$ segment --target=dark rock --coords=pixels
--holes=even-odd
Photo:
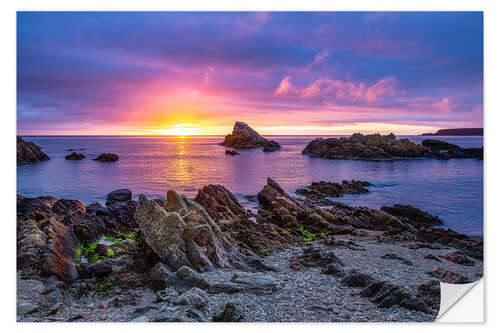
[[[21,136],[17,136],[17,142],[16,146],[17,160],[18,163],[23,162],[35,162],[42,161],[50,159],[46,154],[42,152],[41,148],[32,142],[25,141]]]
[[[111,265],[107,263],[99,261],[91,264],[82,264],[82,275],[85,275],[91,277],[95,276],[96,277],[103,277],[108,275],[112,273],[113,271]]]
[[[434,277],[439,279],[439,280],[447,283],[458,284],[464,284],[472,282],[472,281],[461,275],[453,272],[449,270],[447,270],[437,267],[435,267],[426,273]]]
[[[469,258],[466,254],[459,250],[447,254],[443,257],[449,261],[459,264],[469,266],[474,266],[474,261]]]
[[[387,159],[397,157],[403,157],[407,158],[420,157],[424,156],[424,149],[420,146],[406,139],[397,140],[394,134],[383,136],[379,134],[365,135],[357,133],[348,138],[332,138],[326,139],[318,138],[308,143],[307,147],[301,152],[312,157],[319,157],[331,159],[358,159],[362,160],[381,159]]]
[[[74,152],[70,154],[65,156],[65,159],[68,160],[80,160],[85,158],[85,155],[76,153],[77,152]]]
[[[426,283],[423,283],[418,286],[416,296],[421,298],[435,310],[439,310],[440,306],[440,297],[441,293],[440,282],[435,280],[432,280]]]
[[[281,148],[279,144],[275,141],[271,141],[266,139],[261,136],[249,126],[245,123],[241,122],[236,122],[234,126],[232,134],[228,134],[225,138],[221,145],[240,149],[245,148],[268,147],[272,149],[277,149]]]
[[[280,147],[278,146],[265,146],[262,151],[265,152],[274,152],[280,150]],[[274,142],[276,141],[272,141],[270,142]]]
[[[442,220],[438,217],[430,214],[415,207],[408,205],[395,204],[391,207],[386,206],[382,206],[381,210],[396,217],[403,222],[411,225],[416,228],[434,226],[443,225]]]
[[[117,189],[107,194],[107,200],[112,201],[127,201],[132,199],[132,192],[128,189]]]
[[[483,128],[456,128],[454,129],[441,129],[436,132],[437,133],[431,134],[433,133],[427,133],[421,135],[426,135],[447,136],[483,136]]]
[[[445,142],[445,141],[431,139],[427,139],[422,141],[422,146],[430,148],[432,150],[439,150],[437,151],[444,150],[454,150],[461,149],[459,146]]]
[[[177,276],[183,281],[192,286],[195,286],[200,288],[205,289],[209,286],[208,282],[202,277],[202,275],[197,272],[190,267],[188,266],[181,266],[177,271]]]
[[[195,200],[205,208],[212,218],[219,220],[231,220],[237,217],[246,215],[246,212],[244,208],[233,194],[221,185],[214,185],[210,184],[199,190]]]
[[[346,194],[360,194],[369,192],[370,191],[364,187],[372,185],[368,182],[351,180],[350,182],[345,180],[340,183],[335,183],[322,181],[318,182],[312,182],[312,184],[304,189],[300,189],[296,190],[296,193],[306,196],[307,200],[317,200],[322,199],[326,197],[340,197]]]
[[[111,153],[103,153],[96,158],[94,160],[102,162],[110,162],[117,161],[119,158],[119,156],[115,154]]]
[[[239,155],[241,154],[234,150],[226,150],[225,153],[226,155],[230,155],[235,156],[235,155]]]
[[[325,251],[324,249],[315,247],[309,247],[304,249],[302,254],[294,257],[290,261],[290,267],[297,270],[306,267],[324,267],[328,265],[334,264],[340,266],[344,265],[342,261],[335,255],[333,251]]]
[[[219,315],[215,316],[213,316],[212,321],[215,322],[239,322],[244,318],[241,314],[236,308],[234,304],[230,302],[227,302],[224,309]]]
[[[414,264],[411,261],[396,255],[391,253],[389,253],[382,256],[382,259],[387,259],[400,261],[404,264],[410,266]]]
[[[343,269],[337,264],[329,264],[320,271],[324,274],[331,275],[332,275],[340,278],[346,275]]]
[[[352,287],[365,287],[371,283],[375,281],[374,280],[370,275],[354,271],[352,272],[351,272],[347,275],[343,277],[340,281],[342,285]]]

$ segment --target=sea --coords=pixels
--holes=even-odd
[[[49,161],[17,165],[17,194],[30,197],[48,195],[60,198],[75,199],[88,204],[95,202],[105,203],[107,194],[115,189],[126,188],[131,190],[135,199],[142,193],[151,198],[164,198],[169,188],[190,197],[195,197],[199,189],[208,184],[221,184],[231,191],[247,206],[253,205],[243,197],[258,193],[266,183],[266,178],[271,177],[290,193],[315,181],[337,182],[354,179],[372,183],[367,194],[346,196],[332,199],[352,206],[379,208],[384,205],[405,204],[417,207],[441,218],[446,226],[462,233],[478,236],[483,235],[483,161],[471,159],[436,160],[432,159],[411,159],[392,161],[357,161],[314,158],[300,154],[310,140],[317,136],[265,136],[282,144],[282,150],[266,154],[260,149],[239,150],[240,156],[225,155],[226,148],[217,144],[223,141],[223,136],[189,136],[183,137],[161,136],[24,136],[25,140],[35,142],[50,157]],[[439,139],[467,148],[483,147],[483,137],[475,136],[397,136],[418,143],[427,138]],[[104,163],[92,160],[104,152],[119,154],[118,162]],[[77,161],[64,159],[72,150],[87,155],[85,159]]]

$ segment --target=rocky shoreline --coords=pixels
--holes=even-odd
[[[422,158],[448,159],[453,158],[466,158],[483,159],[483,148],[469,148],[465,149],[439,140],[424,140],[421,145],[414,143],[407,139],[397,139],[394,134],[385,135],[375,134],[365,135],[356,133],[351,136],[346,138],[327,138],[329,139],[318,138],[308,143],[302,154],[314,157],[333,159],[364,160],[371,161]]]
[[[433,321],[437,314],[439,305],[439,281],[464,284],[482,277],[483,244],[481,240],[438,227],[443,223],[438,218],[411,206],[396,205],[379,210],[349,206],[334,202],[327,207],[316,204],[317,197],[297,197],[287,193],[271,178],[257,195],[258,210],[253,212],[245,208],[232,193],[220,185],[208,185],[200,189],[194,201],[169,190],[166,201],[140,196],[138,201],[132,200],[130,191],[123,189],[110,193],[105,207],[97,203],[86,206],[79,201],[46,197],[28,198],[17,196],[17,279],[17,321]],[[309,188],[331,197],[338,190],[363,192],[365,183],[342,182],[340,187],[326,182]]]

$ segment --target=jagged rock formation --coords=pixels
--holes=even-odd
[[[240,149],[245,148],[252,148],[263,147],[266,152],[273,151],[280,149],[281,147],[279,143],[275,141],[265,139],[254,130],[250,126],[243,122],[236,122],[233,129],[232,133],[227,135],[221,145]]]
[[[35,162],[42,161],[50,159],[46,154],[42,152],[42,148],[38,146],[32,142],[25,141],[21,136],[17,136],[16,153],[17,151],[17,162]]]
[[[144,195],[140,196],[135,216],[145,242],[158,256],[164,262],[176,270],[182,266],[189,266],[201,271],[205,271],[217,268],[235,267],[241,269],[253,269],[264,266],[256,255],[235,245],[229,241],[208,213],[200,204],[172,191],[168,191],[166,206],[162,207],[152,200],[148,200]]]
[[[473,148],[463,149],[457,146],[438,140],[431,140],[424,145],[419,145],[412,142],[407,139],[396,139],[395,134],[391,134],[383,136],[379,134],[364,135],[357,133],[347,138],[332,138],[326,139],[318,138],[308,143],[302,153],[314,157],[333,159],[370,160],[379,160],[399,158],[416,158],[420,157],[444,159],[455,158],[483,158],[483,148]],[[440,147],[447,147],[445,151],[441,151]]]

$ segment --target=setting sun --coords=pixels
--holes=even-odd
[[[158,133],[163,135],[182,136],[199,135],[201,134],[200,129],[200,125],[194,124],[176,124],[169,128],[162,129],[158,129],[157,131]]]

